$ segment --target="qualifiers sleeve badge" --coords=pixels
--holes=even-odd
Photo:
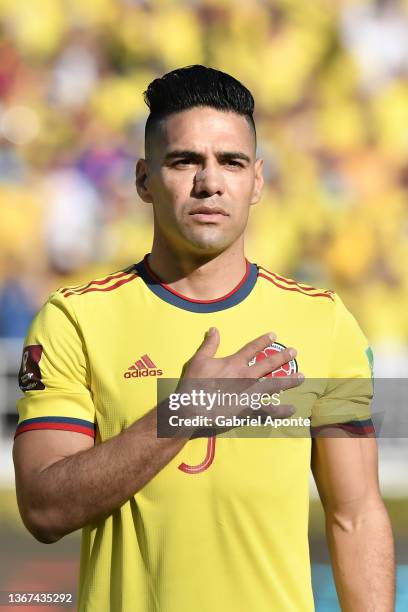
[[[41,390],[45,389],[42,379],[41,371],[39,365],[42,355],[43,347],[40,345],[32,345],[24,347],[21,366],[19,373],[19,386],[22,391]]]

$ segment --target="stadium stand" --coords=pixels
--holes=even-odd
[[[133,186],[135,158],[142,153],[146,109],[141,94],[152,77],[177,66],[200,62],[231,72],[251,88],[257,103],[256,112],[260,154],[265,158],[267,183],[263,202],[253,209],[248,245],[249,257],[282,274],[313,285],[336,289],[356,316],[374,347],[377,377],[408,377],[408,162],[408,1],[317,0],[311,4],[291,0],[254,0],[239,4],[230,0],[159,0],[153,3],[143,0],[70,0],[1,0],[0,5],[0,314],[1,362],[0,385],[8,391],[0,397],[1,438],[9,440],[15,421],[14,398],[18,348],[34,312],[54,288],[106,273],[137,260],[150,249],[150,208],[137,200]]]

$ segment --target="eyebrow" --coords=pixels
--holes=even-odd
[[[188,150],[174,150],[167,153],[164,159],[166,161],[170,161],[176,158],[184,158],[188,157],[194,159],[198,161],[203,159],[203,155],[197,152]],[[216,154],[217,157],[225,160],[230,159],[239,159],[250,163],[251,161],[250,157],[242,152],[226,151],[221,151]]]

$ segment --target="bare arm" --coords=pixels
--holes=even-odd
[[[30,431],[22,434],[15,440],[14,451],[17,496],[21,515],[27,527],[36,538],[44,542],[52,542],[92,521],[99,519],[120,506],[152,479],[181,449],[188,440],[184,438],[156,438],[156,408],[117,436],[95,446],[92,438],[83,434],[64,431]]]
[[[395,568],[393,539],[391,527],[388,515],[380,495],[378,483],[377,446],[375,438],[350,438],[345,433],[343,437],[323,437],[313,439],[312,462],[313,472],[326,515],[326,531],[336,585],[341,607],[344,612],[390,612],[394,611]]]
[[[141,489],[180,451],[186,442],[187,438],[157,438],[157,409],[155,408],[119,435],[95,446],[92,439],[83,434],[63,431],[28,431],[17,437],[14,448],[17,496],[21,515],[27,527],[36,538],[44,542],[52,542],[85,525],[106,516],[119,507]],[[280,366],[291,358],[287,351],[268,358],[248,369],[248,363],[252,356],[271,342],[270,335],[265,335],[251,342],[233,355],[223,358],[214,358],[219,342],[219,335],[216,331],[209,335],[187,365],[183,378],[223,378],[248,376],[248,370],[255,380]]]

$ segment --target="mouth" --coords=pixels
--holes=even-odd
[[[220,221],[223,218],[229,216],[228,213],[219,207],[200,206],[189,213],[196,221],[208,223],[212,223]]]

